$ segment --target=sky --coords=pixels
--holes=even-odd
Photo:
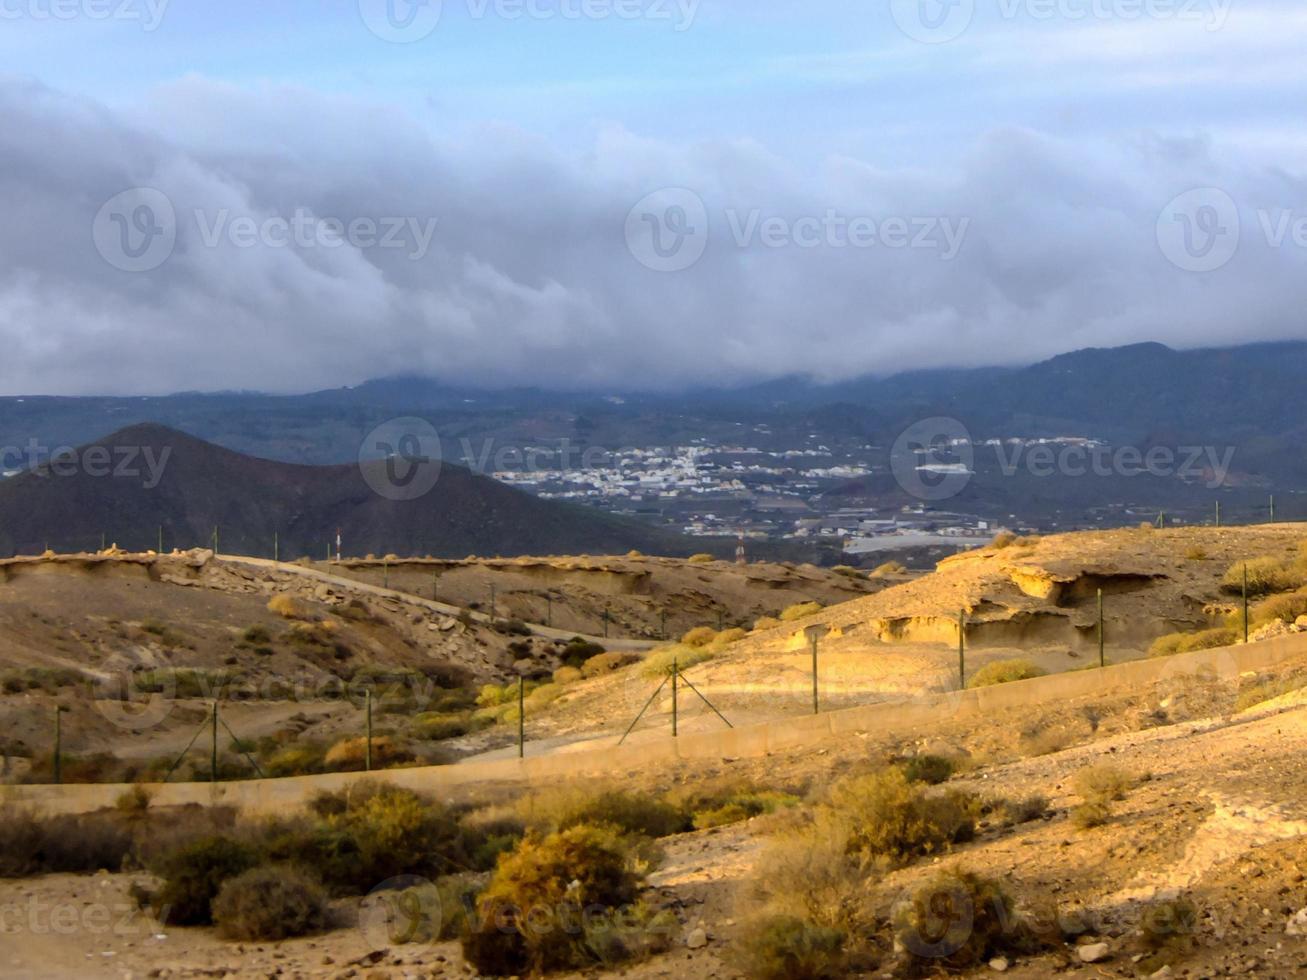
[[[459,384],[628,390],[736,385],[797,373],[828,381],[925,367],[1029,363],[1067,350],[1156,340],[1181,348],[1306,337],[1307,255],[1307,9],[1292,0],[431,0],[227,0],[0,0],[0,394],[155,394],[183,390],[306,391],[399,374],[425,374]]]

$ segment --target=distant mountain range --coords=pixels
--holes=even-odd
[[[385,554],[440,556],[605,553],[622,553],[634,549],[677,556],[704,548],[669,532],[579,506],[542,500],[448,463],[440,466],[429,491],[417,499],[397,500],[396,483],[385,462],[310,467],[245,456],[156,424],[131,426],[65,454],[35,470],[0,482],[0,554],[95,550],[104,542],[133,550],[155,549],[162,530],[164,549],[208,547],[216,526],[223,551],[272,557],[275,534],[284,560],[307,555],[321,559],[340,530],[346,555]]]
[[[241,453],[283,463],[357,468],[359,448],[369,430],[394,417],[420,416],[438,429],[446,462],[466,464],[479,474],[494,472],[497,452],[565,442],[576,450],[689,444],[698,438],[724,445],[741,442],[772,450],[810,446],[814,439],[848,447],[875,446],[886,458],[869,458],[879,473],[888,473],[888,448],[906,427],[926,417],[958,418],[975,439],[1075,435],[1146,450],[1154,446],[1210,446],[1221,457],[1233,450],[1231,506],[1253,507],[1272,493],[1307,489],[1307,418],[1299,397],[1307,371],[1307,341],[1177,351],[1155,343],[1072,352],[1026,367],[919,371],[826,385],[796,376],[748,386],[666,393],[471,389],[423,378],[385,378],[346,388],[289,396],[239,392],[115,398],[0,397],[0,450],[5,468],[13,471],[55,447],[88,444],[112,430],[143,423],[162,425]],[[1067,521],[1100,499],[1208,508],[1212,493],[1190,485],[1179,502],[1173,481],[1003,479],[970,487],[970,495],[985,514],[1059,513]],[[509,548],[507,535],[491,535],[491,544],[475,544],[446,527],[447,550]],[[873,479],[867,495],[893,507],[900,501],[893,486],[882,488]],[[312,539],[339,519],[314,509],[311,520],[326,522],[306,533]],[[565,549],[578,539],[560,533],[533,539]],[[277,513],[257,525],[261,534],[294,515]],[[382,516],[370,550],[385,549]]]

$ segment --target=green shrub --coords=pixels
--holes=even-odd
[[[747,922],[731,947],[731,959],[738,970],[751,980],[837,980],[851,974],[845,947],[847,936],[843,931],[814,924],[794,916],[769,914],[760,916]]]
[[[977,688],[1007,683],[1045,676],[1047,672],[1026,660],[1012,659],[989,663],[976,672],[968,681],[968,688]]]
[[[1015,902],[997,881],[966,872],[939,874],[918,885],[894,906],[891,916],[896,946],[902,949],[918,969],[954,972],[970,970],[1003,953],[1028,951],[1032,945],[1030,931],[1016,914]]]
[[[212,903],[224,883],[257,865],[258,855],[250,846],[226,836],[204,836],[165,851],[150,869],[162,882],[161,888],[151,897],[155,912],[166,925],[207,925],[212,923]]]
[[[634,905],[640,881],[621,838],[611,829],[579,825],[540,840],[528,839],[502,860],[479,901],[477,926],[462,937],[463,954],[468,963],[485,975],[502,976],[585,968],[601,961],[591,941],[594,934],[616,926],[623,912]]]
[[[589,660],[605,653],[605,649],[601,644],[578,637],[574,637],[564,647],[559,657],[566,666],[579,668]]]
[[[211,905],[213,920],[224,938],[243,941],[279,941],[320,931],[326,922],[326,898],[320,886],[303,872],[295,867],[266,866],[252,869],[223,882]]]
[[[947,758],[935,755],[919,755],[904,761],[900,766],[909,782],[919,782],[931,785],[937,785],[945,782],[951,778],[954,770],[953,763]]]
[[[824,607],[820,602],[811,601],[792,605],[782,611],[779,618],[783,622],[791,622],[807,618],[821,612]]]
[[[974,834],[977,803],[974,797],[954,791],[930,795],[918,785],[911,784],[901,770],[892,767],[868,775],[844,780],[831,790],[832,809],[849,823],[849,847],[880,863],[902,864],[916,857],[938,853],[957,843],[969,840]]]
[[[412,730],[415,737],[433,741],[438,741],[462,737],[485,729],[490,724],[489,720],[476,717],[471,711],[449,713],[433,712],[426,712],[414,718]]]

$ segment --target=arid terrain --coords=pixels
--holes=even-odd
[[[507,886],[510,865],[593,823],[657,837],[657,856],[636,843],[638,921],[620,956],[590,939],[547,970],[558,975],[773,977],[980,975],[1099,977],[1296,977],[1307,970],[1307,637],[1298,638],[1303,528],[1282,524],[1257,528],[1122,531],[1004,542],[944,561],[936,573],[852,582],[846,572],[636,558],[442,564],[437,606],[421,588],[435,570],[415,563],[362,562],[346,567],[273,567],[204,555],[71,557],[0,564],[0,613],[11,636],[6,677],[30,668],[97,671],[121,657],[148,658],[135,666],[240,670],[247,685],[302,669],[339,677],[340,663],[285,635],[321,631],[351,651],[351,664],[430,673],[449,706],[413,705],[377,717],[388,744],[415,744],[412,713],[480,719],[468,730],[430,741],[430,760],[514,757],[515,701],[481,690],[473,702],[453,700],[538,664],[527,713],[528,756],[607,748],[646,705],[631,742],[648,746],[670,738],[672,703],[664,667],[687,658],[675,713],[681,735],[724,730],[723,716],[741,730],[812,713],[811,637],[817,636],[822,711],[932,699],[941,709],[929,728],[805,737],[765,755],[647,762],[614,749],[608,775],[542,783],[475,782],[436,794],[467,834],[529,833],[510,858],[478,857],[468,872],[484,902]],[[211,927],[161,923],[137,901],[168,879],[152,850],[187,826],[229,828],[234,840],[269,839],[256,818],[150,805],[147,800],[81,819],[125,822],[138,835],[121,868],[0,879],[0,965],[16,977],[108,976],[465,977],[487,972],[486,950],[441,928],[404,935],[387,891],[360,898],[382,881],[331,891],[323,920],[304,937],[237,940]],[[110,744],[119,761],[153,758],[206,722],[206,700],[173,690],[116,702],[101,689],[72,684],[5,694],[5,731],[28,749],[13,760],[12,778],[35,778],[54,701],[64,702],[70,762]],[[968,678],[1018,660],[1029,677],[1098,667],[1098,589],[1104,591],[1105,655],[1110,665],[1171,656],[1146,684],[1105,681],[1093,693],[1051,698],[1040,679],[1013,687],[1000,712],[949,711],[958,683],[958,614],[962,612]],[[290,699],[231,699],[222,712],[243,739],[339,741],[357,732],[358,706],[348,695],[307,706]],[[1242,643],[1242,579],[1228,573],[1242,561],[1254,570],[1248,633],[1270,652],[1265,669],[1226,669],[1220,648],[1198,668],[1166,637],[1215,635],[1192,650]],[[568,636],[603,604],[635,643],[591,634],[586,662],[606,656],[601,672],[566,667]],[[647,607],[673,606],[700,634],[651,643]],[[131,731],[116,712],[159,710],[165,721]],[[556,633],[539,624],[539,589],[554,592]],[[252,626],[266,630],[271,653],[241,648]],[[722,606],[725,632],[698,613]],[[455,916],[445,899],[434,919]],[[207,775],[198,752],[190,773]]]

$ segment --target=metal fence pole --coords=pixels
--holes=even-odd
[[[1104,602],[1103,591],[1100,587],[1097,592],[1098,616],[1098,641],[1100,660],[1100,667],[1106,667],[1105,656],[1104,610]]]
[[[61,716],[62,710],[60,706],[56,704],[55,709],[54,732],[54,752],[52,763],[53,781],[57,785],[62,783],[62,753]]]
[[[518,751],[519,759],[523,759],[525,754],[525,711],[524,704],[525,700],[524,687],[524,676],[519,676],[518,695],[519,718],[518,719]]]
[[[1248,585],[1248,575],[1247,562],[1243,562],[1242,587],[1243,624],[1244,642],[1246,645],[1249,641],[1249,608]]]
[[[674,657],[672,672],[672,733],[674,738],[678,737],[678,685],[679,669],[678,662]]]
[[[818,669],[818,647],[819,639],[815,632],[810,637],[812,664],[812,693],[813,715],[819,714],[819,692]]]
[[[958,626],[960,690],[966,690],[965,651],[965,610],[959,611]]]
[[[215,783],[218,781],[218,721],[219,705],[216,698],[213,703],[212,713],[211,752],[211,781]]]
[[[365,771],[371,772],[373,763],[373,754],[372,750],[373,736],[372,709],[372,693],[369,689],[365,691],[366,733],[365,756]]]

